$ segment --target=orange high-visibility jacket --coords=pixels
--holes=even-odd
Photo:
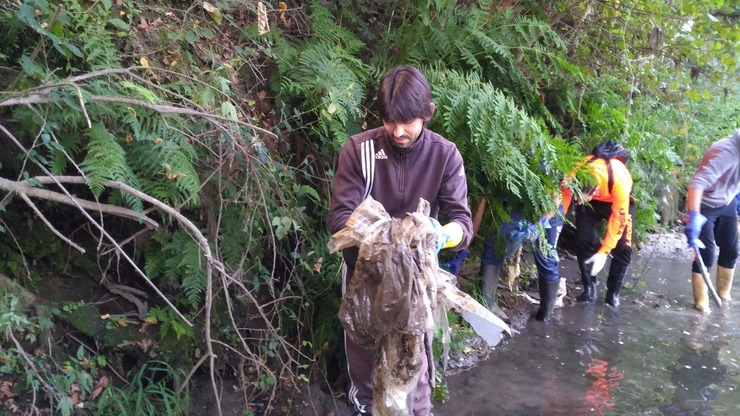
[[[608,226],[599,252],[607,254],[613,250],[621,237],[629,220],[630,196],[633,183],[630,173],[624,164],[616,159],[595,158],[590,154],[580,163],[586,163],[595,180],[596,190],[592,200],[611,203],[611,214],[608,220]],[[574,174],[565,179],[561,189],[564,212],[567,213],[573,198],[571,190],[564,185],[568,182],[573,180]],[[607,163],[611,164],[612,178],[612,189],[609,189],[609,171]]]

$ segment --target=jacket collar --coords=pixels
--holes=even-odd
[[[422,147],[424,142],[428,139],[427,136],[427,127],[422,128],[418,138],[412,143],[410,147],[403,149],[396,146],[389,134],[381,127],[384,141],[386,149],[396,155],[401,156],[399,155],[409,154],[414,152]]]

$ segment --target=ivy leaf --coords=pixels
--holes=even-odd
[[[42,78],[45,73],[41,67],[27,55],[25,55],[20,59],[21,66],[26,73],[32,77],[37,78]]]
[[[19,8],[17,15],[20,20],[35,29],[40,29],[36,17],[34,8],[31,6],[26,4],[22,4]]]
[[[234,120],[238,120],[237,111],[236,107],[231,103],[229,102],[223,102],[221,106],[221,112],[224,117],[227,117]]]
[[[83,58],[84,56],[82,52],[78,47],[71,43],[66,41],[62,43],[62,46],[66,48],[67,50],[76,56],[80,58]]]
[[[199,37],[194,31],[190,30],[186,33],[185,40],[192,46],[194,46],[195,42],[199,39]]]
[[[112,18],[107,22],[119,29],[127,31],[130,31],[130,26],[122,20],[118,18]]]

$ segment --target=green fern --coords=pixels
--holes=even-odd
[[[475,73],[465,73],[435,68],[428,71],[430,81],[435,85],[434,98],[444,116],[432,120],[431,128],[441,133],[455,142],[466,160],[466,166],[471,192],[492,201],[521,201],[529,218],[536,218],[541,212],[554,211],[555,207],[551,196],[557,189],[560,177],[572,167],[579,159],[577,150],[567,150],[567,145],[551,136],[540,122],[530,116],[509,98],[489,83],[483,82]],[[544,161],[547,172],[542,171],[539,161]]]
[[[80,165],[87,178],[88,185],[96,197],[100,197],[104,190],[106,181],[118,181],[138,189],[139,183],[133,171],[126,161],[126,153],[116,139],[103,125],[95,124],[87,131],[90,141],[87,146],[87,154],[84,160]],[[131,194],[125,193],[124,198],[131,207],[139,212],[143,211],[143,203]]]
[[[311,133],[334,142],[334,145],[341,145],[348,135],[349,125],[360,124],[364,114],[363,101],[365,97],[364,85],[370,68],[354,55],[364,45],[354,34],[338,25],[329,10],[315,2],[311,8],[311,19],[314,30],[314,36],[305,40],[290,44],[283,39],[276,39],[273,50],[279,71],[279,83],[275,88],[285,101],[295,98],[301,102],[299,107],[302,113],[310,114],[318,121],[312,126]]]
[[[331,40],[331,43],[341,47],[349,55],[353,55],[360,51],[364,44],[353,32],[337,24],[335,18],[327,7],[318,2],[314,1],[310,4],[311,15],[311,19],[315,37],[326,41]]]
[[[176,231],[170,241],[162,250],[165,256],[165,265],[163,274],[171,278],[175,278],[179,280],[184,294],[184,300],[187,305],[193,308],[197,308],[202,305],[206,284],[206,279],[204,263],[205,259],[200,247],[194,239],[184,231]]]
[[[196,152],[186,140],[177,141],[175,137],[156,137],[151,141],[136,141],[130,143],[129,159],[132,165],[137,167],[137,171],[141,178],[141,189],[153,197],[172,206],[178,206],[184,203],[189,207],[197,206],[200,202],[200,192],[201,182],[196,169],[193,163],[197,158]],[[151,131],[145,133],[145,137],[153,135]]]

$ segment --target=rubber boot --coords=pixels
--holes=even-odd
[[[484,299],[490,309],[492,309],[496,303],[496,292],[501,272],[501,265],[482,264],[481,269],[483,299]]]
[[[609,276],[607,280],[607,290],[605,298],[605,303],[613,308],[617,308],[620,304],[619,299],[619,294],[621,290],[623,283],[623,277],[615,277]]]
[[[716,287],[717,293],[720,298],[725,301],[730,301],[731,297],[730,292],[731,292],[734,274],[734,268],[730,269],[719,266],[717,266],[716,283]]]
[[[560,280],[550,281],[540,278],[538,283],[539,283],[540,304],[537,312],[535,318],[540,321],[546,322],[550,319],[555,303],[557,297],[557,293],[560,285]]]
[[[695,303],[695,308],[699,311],[703,313],[710,313],[709,304],[709,300],[708,289],[701,274],[701,273],[692,272],[692,278],[693,292]]]
[[[585,275],[587,276],[582,276],[582,283],[584,287],[583,291],[577,298],[577,302],[591,302],[595,300],[596,294],[595,283],[591,276]]]

